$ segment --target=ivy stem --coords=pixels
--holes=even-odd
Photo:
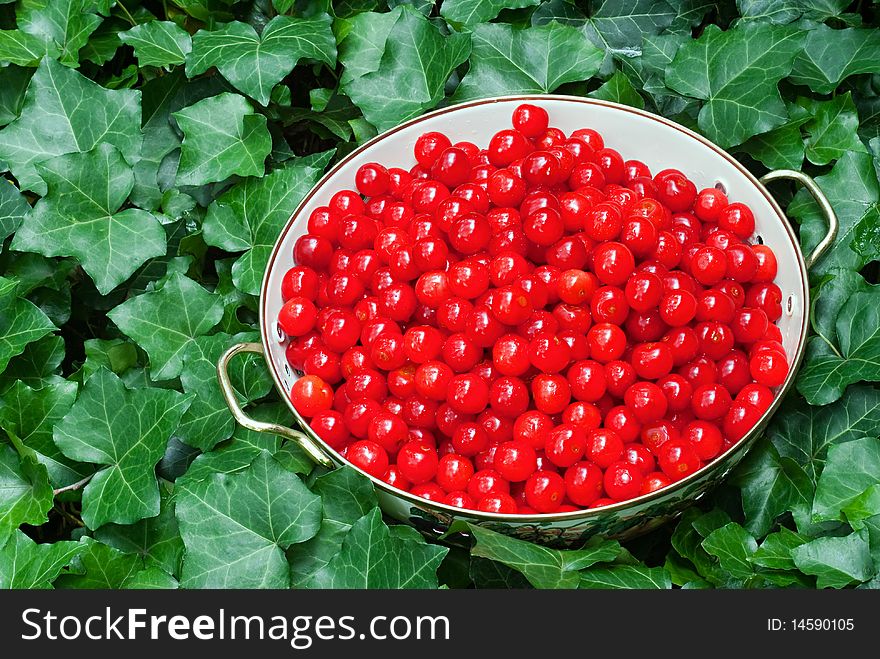
[[[90,482],[94,475],[95,474],[90,474],[90,475],[73,484],[56,489],[53,491],[53,495],[56,496],[64,492],[75,491],[80,489]]]
[[[127,19],[132,25],[136,27],[137,23],[130,12],[125,6],[121,0],[117,0],[117,4],[124,13],[126,15]]]

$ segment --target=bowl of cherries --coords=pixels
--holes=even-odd
[[[326,467],[352,466],[374,481],[385,513],[436,536],[477,523],[518,537],[554,544],[572,544],[596,533],[619,537],[643,532],[679,513],[732,470],[760,434],[794,380],[809,328],[808,270],[834,239],[838,220],[815,183],[800,172],[776,171],[759,180],[730,155],[701,136],[667,119],[621,105],[571,96],[491,98],[442,109],[390,129],[343,158],[310,190],[277,239],[264,277],[260,302],[261,343],[232,346],[217,365],[221,386],[235,418],[248,428],[282,434]],[[259,352],[300,427],[291,428],[254,421],[240,408],[226,372],[230,359],[241,352]],[[791,179],[809,189],[828,219],[828,233],[806,258],[786,217],[764,184],[776,179]]]

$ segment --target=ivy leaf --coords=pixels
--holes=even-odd
[[[880,521],[880,483],[874,482],[866,489],[843,506],[841,510],[848,524],[853,528],[858,530],[866,526],[870,529],[873,521]],[[876,541],[872,540],[872,552],[876,557],[878,550]]]
[[[236,426],[218,384],[217,377],[217,361],[223,352],[236,343],[247,341],[259,341],[258,333],[245,333],[237,335],[219,333],[198,338],[188,344],[183,356],[184,365],[180,375],[183,391],[188,394],[196,394],[193,403],[184,415],[175,434],[184,442],[203,451],[210,451],[218,442],[230,438]],[[230,376],[237,393],[247,402],[260,398],[270,391],[272,384],[263,361],[257,356],[250,355],[235,360],[230,369]]]
[[[53,441],[53,427],[62,421],[74,403],[77,395],[77,383],[57,378],[38,389],[33,389],[23,382],[17,381],[0,397],[0,427],[16,436],[26,448],[35,452],[36,459],[46,467],[50,480],[54,487],[63,487],[78,481],[91,472],[89,468],[72,462],[63,455]]]
[[[464,34],[444,36],[426,17],[405,5],[399,17],[389,32],[379,68],[352,80],[343,86],[343,90],[362,111],[366,119],[380,131],[388,129],[433,107],[443,99],[446,82],[453,70],[467,59],[471,49],[469,36]]]
[[[672,63],[666,68],[666,84],[677,92],[706,101],[698,116],[699,127],[709,139],[723,147],[734,146],[755,135],[769,131],[785,122],[787,114],[777,86],[778,82],[789,73],[795,56],[803,47],[804,33],[794,28],[748,22],[723,32],[715,25],[707,26],[700,38],[683,44]]]
[[[142,558],[146,567],[155,567],[169,574],[178,574],[185,547],[180,535],[169,488],[163,488],[161,494],[160,511],[157,516],[142,520],[132,525],[106,524],[95,532],[95,538],[105,544],[126,553],[138,555]]]
[[[781,527],[779,531],[766,536],[760,546],[749,558],[754,565],[768,569],[781,570],[793,570],[797,568],[791,555],[792,550],[807,542],[808,538],[792,531],[785,527]]]
[[[737,0],[736,6],[743,21],[766,21],[778,25],[786,25],[798,19],[802,14],[799,0]]]
[[[769,442],[764,442],[753,448],[735,473],[734,482],[742,490],[742,505],[745,517],[744,527],[757,537],[764,536],[772,527],[778,517],[786,512],[793,512],[797,520],[804,523],[808,519],[810,502],[813,495],[813,487],[809,478],[799,464],[790,458],[781,458],[776,448]]]
[[[25,216],[30,210],[30,206],[23,195],[17,190],[13,184],[4,179],[0,179],[0,243],[19,228]]]
[[[859,381],[880,381],[880,290],[875,286],[866,291],[858,291],[852,294],[842,308],[835,324],[838,341],[836,346],[817,335],[809,340],[804,365],[797,379],[797,388],[812,405],[824,405],[838,400],[849,385]]]
[[[182,486],[204,480],[216,473],[230,474],[239,473],[249,468],[256,458],[265,452],[276,455],[282,447],[282,438],[272,434],[252,431],[237,425],[230,440],[195,458],[185,474],[177,480],[177,484]],[[249,407],[248,414],[255,420],[292,426],[296,423],[286,404],[277,402]],[[275,457],[281,465],[290,471],[282,460]]]
[[[757,542],[753,536],[734,521],[708,534],[702,544],[703,548],[711,555],[718,559],[720,567],[735,579],[745,580],[754,575],[754,569],[750,561],[757,549]]]
[[[183,366],[184,354],[196,338],[205,335],[219,322],[223,314],[223,305],[219,295],[207,291],[194,281],[176,272],[160,290],[148,292],[130,299],[108,313],[108,317],[128,336],[144,349],[149,357],[153,377],[158,380],[165,380],[179,376]]]
[[[235,173],[241,176],[261,176],[265,171],[264,162],[272,147],[265,116],[255,112],[250,103],[242,96],[226,92],[209,97],[173,114],[184,134],[176,184],[197,186],[224,180]]]
[[[54,431],[54,441],[66,456],[75,460],[104,466],[84,488],[82,518],[88,528],[95,529],[108,522],[128,524],[160,513],[160,496],[154,468],[163,456],[167,442],[192,399],[174,390],[155,388],[127,389],[117,376],[102,367],[86,382],[74,406]]]
[[[20,117],[0,131],[0,159],[5,161],[23,189],[31,190],[42,195],[46,193],[46,186],[36,170],[35,164],[63,154],[90,151],[98,144],[112,144],[130,163],[136,158],[141,146],[141,123],[140,92],[135,90],[109,90],[51,59],[45,58],[41,63],[29,84]]]
[[[822,407],[805,406],[797,397],[791,397],[786,400],[774,417],[766,434],[782,456],[790,457],[802,466],[814,484],[823,470],[828,447],[869,437],[876,437],[880,421],[880,392],[869,385],[859,385],[849,388],[845,395],[835,403]]]
[[[126,589],[140,590],[157,589],[177,589],[179,585],[178,581],[172,576],[160,568],[153,567],[149,567],[134,574],[122,584],[121,588]]]
[[[613,76],[600,87],[589,95],[590,97],[605,100],[611,101],[643,109],[645,105],[644,100],[627,76],[622,71],[616,71]]]
[[[792,550],[792,556],[797,567],[804,573],[817,576],[817,588],[842,588],[856,583],[870,580],[876,573],[871,554],[866,532],[862,531],[845,537],[823,537],[801,545]]]
[[[35,36],[19,30],[0,30],[0,61],[24,67],[36,67],[45,56],[57,57],[59,53],[57,45],[48,38]]]
[[[836,30],[822,24],[807,33],[806,41],[803,49],[794,62],[790,78],[796,84],[805,85],[814,91],[821,94],[831,93],[843,80],[852,75],[860,73],[880,73],[880,33],[875,29],[865,29],[851,28]]]
[[[343,68],[339,80],[340,88],[344,88],[353,80],[379,69],[388,36],[402,13],[402,8],[398,8],[386,13],[368,12],[357,14],[349,18],[337,18],[334,25],[338,43],[338,59]]]
[[[319,60],[332,68],[336,61],[336,43],[331,28],[331,17],[325,13],[308,18],[294,18],[287,16],[276,16],[265,26],[260,35],[250,24],[234,21],[214,30],[201,30],[194,35],[192,51],[186,58],[186,73],[190,77],[203,73],[213,66],[236,88],[264,105],[268,105],[272,88],[291,72],[301,59]]]
[[[500,562],[522,573],[535,588],[577,588],[580,582],[578,571],[598,563],[613,561],[620,553],[620,545],[615,541],[605,541],[577,550],[557,550],[517,539],[474,525],[468,525],[476,543],[472,550],[472,555]]]
[[[29,343],[37,340],[53,331],[55,327],[43,311],[29,301],[18,296],[18,281],[0,277],[0,374],[4,371],[11,358],[21,353]]]
[[[813,505],[813,519],[818,522],[845,519],[842,510],[867,490],[878,483],[880,472],[880,440],[875,437],[866,437],[838,445],[831,446],[828,451],[826,464],[819,478]]]
[[[13,65],[8,65],[0,70],[0,126],[5,126],[19,116],[27,87],[34,70]],[[0,59],[4,59],[1,54]]]
[[[840,158],[848,151],[868,151],[858,136],[859,117],[850,93],[848,92],[827,101],[809,101],[808,105],[814,118],[803,126],[807,134],[806,143],[806,156],[813,164],[824,165]]]
[[[156,218],[146,211],[132,208],[119,211],[135,184],[133,173],[117,149],[109,143],[102,143],[93,151],[66,155],[38,164],[37,169],[48,187],[48,194],[37,203],[13,239],[13,249],[34,252],[49,256],[76,256],[100,292],[106,294],[132,275],[147,259],[165,254],[165,232]],[[119,249],[117,245],[126,245],[126,249]]]
[[[0,543],[24,522],[37,526],[47,521],[47,514],[53,504],[53,490],[49,483],[45,467],[39,464],[32,455],[25,455],[19,459],[19,455],[10,446],[3,444],[0,448]]]
[[[0,377],[0,394],[11,386],[18,380],[32,388],[40,388],[45,385],[44,381],[52,375],[56,374],[65,354],[64,338],[53,334],[28,344],[20,354],[12,358]]]
[[[37,544],[21,531],[17,529],[0,548],[0,590],[19,589],[23,590],[46,589],[52,588],[52,583],[72,560],[85,549],[85,545],[77,542],[61,541],[51,543]]]
[[[829,252],[811,268],[811,277],[819,277],[837,268],[858,270],[863,259],[851,247],[856,230],[862,221],[876,216],[880,199],[880,186],[871,155],[863,152],[845,151],[828,174],[816,177],[816,181],[831,203],[839,219],[840,226],[836,241]],[[827,233],[827,223],[811,196],[804,192],[799,192],[788,207],[788,213],[801,221],[801,242],[804,253],[809,253]]]
[[[170,21],[149,21],[117,34],[122,42],[133,47],[138,62],[141,67],[149,66],[164,67],[184,63],[187,55],[192,49],[192,39],[186,31],[175,23]]]
[[[470,68],[457,90],[453,100],[460,101],[495,95],[537,93],[549,93],[564,83],[589,79],[598,71],[603,54],[582,33],[572,27],[551,23],[543,26],[520,29],[507,24],[488,24],[477,26],[472,35],[473,50],[470,61]]]
[[[298,477],[287,471],[265,451],[245,471],[230,475],[218,473],[196,483],[187,483],[176,496],[176,512],[186,549],[181,582],[184,587],[288,588],[290,584],[289,568],[282,551],[293,544],[303,542],[317,534],[321,519],[321,499],[309,491]]]
[[[787,104],[789,118],[784,124],[770,131],[754,136],[741,145],[740,149],[758,160],[770,169],[778,169],[782,168],[801,169],[805,155],[805,145],[801,132],[802,126],[812,120],[813,116],[807,109],[796,103]]]
[[[604,52],[601,75],[610,75],[613,70],[613,58],[637,58],[641,53],[642,37],[660,34],[673,23],[678,15],[670,3],[663,0],[635,0],[625,3],[603,0],[590,3],[589,15],[585,14],[572,3],[562,0],[552,0],[541,5],[532,16],[532,25],[543,25],[554,21],[579,28],[590,41]]]
[[[503,9],[519,9],[539,5],[541,0],[447,0],[441,4],[440,13],[449,23],[464,26],[485,23],[497,17]]]
[[[301,544],[291,547],[287,555],[291,569],[291,585],[295,588],[305,587],[318,572],[326,567],[338,553],[343,540],[355,522],[378,506],[378,501],[371,481],[348,466],[332,471],[317,478],[312,488],[313,492],[321,497],[323,502],[323,517],[319,531],[314,537]]]
[[[233,252],[246,251],[232,266],[232,278],[237,288],[246,293],[257,295],[271,250],[279,234],[302,199],[321,176],[324,168],[332,156],[332,152],[326,152],[316,157],[293,159],[261,179],[252,178],[241,182],[220,196],[208,209],[203,228],[205,243]]]
[[[408,527],[395,527],[391,529],[382,521],[382,513],[377,507],[354,523],[346,534],[340,549],[328,564],[314,575],[308,586],[314,588],[373,589],[404,589],[437,588],[437,569],[449,550],[444,547],[427,544],[417,531]]]
[[[69,572],[60,576],[55,583],[57,589],[121,589],[143,569],[143,560],[137,555],[123,552],[87,537],[80,541],[85,546],[74,558],[70,565]]]
[[[579,572],[580,578],[578,588],[583,589],[671,589],[672,583],[668,571],[662,567],[650,567],[638,565],[622,565],[605,568],[592,567]]]
[[[60,63],[73,67],[78,66],[78,52],[87,43],[89,35],[97,29],[103,19],[88,11],[90,3],[85,0],[21,0],[17,12],[17,25],[24,32],[40,38],[51,39],[60,47]]]

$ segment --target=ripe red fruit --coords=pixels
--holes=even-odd
[[[579,129],[566,136],[538,101],[516,107],[511,128],[499,130],[485,146],[452,140],[438,131],[419,136],[413,148],[417,164],[409,170],[369,161],[355,172],[353,189],[336,190],[327,205],[312,207],[293,249],[294,262],[273,293],[282,297],[276,325],[289,366],[302,375],[291,387],[291,402],[320,438],[365,472],[415,496],[461,508],[503,514],[539,515],[605,506],[659,490],[699,469],[749,434],[773,402],[790,369],[778,321],[783,313],[783,291],[774,283],[779,265],[772,249],[754,238],[755,216],[749,207],[713,187],[700,189],[681,170],[663,169],[654,175],[646,165],[607,147],[595,129]]]

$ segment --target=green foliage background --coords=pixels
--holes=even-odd
[[[866,0],[652,0],[573,2],[562,0],[241,0],[0,0],[0,321],[0,588],[330,587],[879,587],[880,558],[880,372],[880,299],[876,262],[880,257],[880,7]],[[629,543],[594,540],[581,549],[557,552],[475,528],[471,552],[428,543],[411,528],[384,522],[370,484],[350,470],[318,473],[294,446],[234,426],[217,388],[213,365],[226,346],[256,337],[256,295],[269,249],[293,208],[330,162],[382,130],[438,106],[481,96],[520,92],[555,92],[606,99],[645,108],[694,128],[737,155],[756,173],[786,166],[815,174],[840,215],[841,232],[831,253],[813,270],[814,332],[797,386],[762,439],[729,482],[672,525]],[[257,359],[235,363],[234,384],[256,418],[291,423]],[[804,192],[777,187],[807,250],[825,231],[817,206]]]

